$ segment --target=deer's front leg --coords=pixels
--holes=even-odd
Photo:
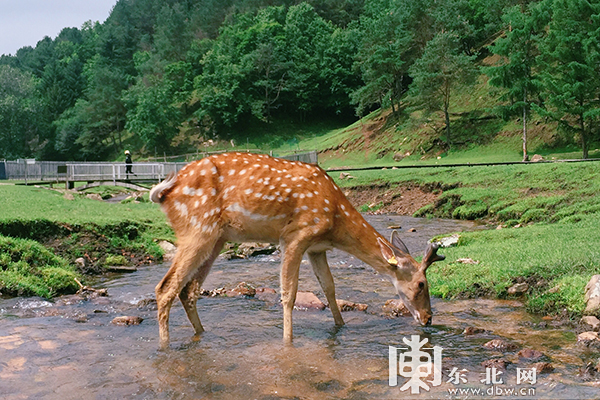
[[[285,343],[291,344],[293,337],[292,314],[295,302],[298,287],[299,269],[306,247],[301,246],[297,243],[291,243],[286,246],[283,255],[282,260],[280,280],[281,280],[281,297],[283,309],[283,330],[284,328],[283,338]]]
[[[332,275],[326,259],[326,253],[324,252],[313,253],[309,252],[308,255],[314,272],[325,294],[336,325],[339,326],[345,325],[337,304],[335,294],[335,287]]]

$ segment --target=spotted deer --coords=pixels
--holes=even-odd
[[[292,313],[298,287],[299,269],[303,255],[307,254],[315,274],[325,294],[336,325],[340,326],[344,324],[335,296],[334,282],[326,258],[326,250],[338,248],[355,256],[371,266],[377,271],[390,277],[399,295],[416,320],[422,324],[430,324],[432,316],[426,271],[431,263],[445,258],[436,254],[437,246],[430,244],[421,262],[416,262],[394,230],[390,243],[372,227],[351,205],[339,188],[321,168],[315,165],[248,153],[230,153],[211,156],[187,165],[176,175],[172,175],[151,190],[150,197],[153,202],[160,203],[176,234],[178,249],[171,267],[156,288],[160,342],[162,348],[169,344],[168,326],[170,309],[174,300],[178,296],[196,333],[200,334],[204,330],[196,309],[197,293],[226,241],[245,242],[250,241],[279,243],[281,248],[281,267],[280,280],[283,311],[284,342],[292,342]]]

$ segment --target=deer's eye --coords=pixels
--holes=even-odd
[[[422,281],[421,280],[418,284],[419,289],[422,290],[424,289],[425,283]]]

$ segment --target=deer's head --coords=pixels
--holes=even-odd
[[[381,239],[378,240],[382,255],[387,262],[391,271],[392,281],[397,291],[400,298],[416,320],[423,325],[427,325],[431,324],[432,318],[432,313],[428,288],[428,282],[426,276],[426,270],[433,262],[442,260],[446,257],[436,254],[439,245],[433,243],[429,243],[421,263],[417,262],[409,253],[407,248],[400,238],[396,231],[393,231],[391,237],[390,244]]]

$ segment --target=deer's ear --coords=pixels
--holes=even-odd
[[[395,230],[392,232],[390,241],[394,247],[395,247],[407,255],[410,254],[407,247],[406,246],[402,241],[399,236],[398,232]]]
[[[378,243],[383,257],[389,264],[397,266],[398,265],[398,261],[395,256],[394,249],[383,240],[381,238],[377,238]]]

